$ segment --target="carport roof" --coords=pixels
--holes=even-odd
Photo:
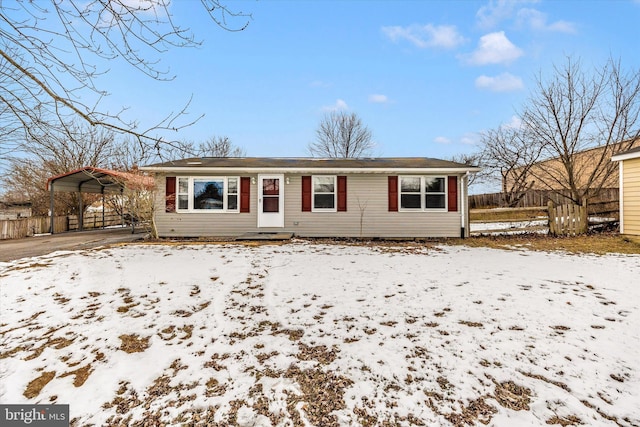
[[[121,193],[124,188],[144,188],[151,189],[153,186],[153,178],[124,172],[103,169],[92,167],[86,167],[49,178],[47,182],[47,189],[56,192],[76,192],[104,194],[116,194]]]

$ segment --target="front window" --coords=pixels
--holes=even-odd
[[[178,211],[187,212],[201,212],[205,211],[218,212],[238,212],[238,177],[215,177],[211,178],[191,177],[180,177],[178,180]]]
[[[445,177],[424,177],[425,185],[425,209],[444,209],[446,206],[446,200]]]
[[[189,178],[184,177],[180,177],[178,180],[178,191],[177,195],[178,199],[178,203],[177,210],[187,210],[189,206]]]
[[[336,176],[313,176],[312,196],[313,204],[313,211],[336,211]]]
[[[412,210],[417,210],[446,209],[446,181],[444,177],[422,176],[406,176],[400,178],[400,205],[401,209]]]

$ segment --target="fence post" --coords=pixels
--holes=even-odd
[[[555,236],[556,234],[555,228],[554,226],[556,218],[555,217],[555,211],[553,205],[553,203],[550,199],[547,204],[548,212],[548,218],[549,234]]]
[[[588,205],[586,197],[583,201],[582,205],[579,210],[580,216],[579,214],[581,225],[580,234],[584,234],[588,232]]]

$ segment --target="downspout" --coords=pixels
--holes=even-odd
[[[51,181],[50,184],[50,234],[54,234],[54,181]]]
[[[623,166],[624,160],[620,160],[619,163],[619,230],[620,234],[624,234],[624,203],[623,172],[624,174]]]
[[[467,198],[467,192],[466,190],[467,186],[466,184],[468,180],[469,170],[461,178],[461,192],[460,190],[461,196],[460,204],[461,206],[461,226],[460,237],[464,239],[467,235],[466,228],[467,230],[467,221],[468,217],[467,208],[467,204],[464,203]]]

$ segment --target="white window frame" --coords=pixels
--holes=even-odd
[[[338,196],[337,179],[337,175],[312,175],[311,182],[312,191],[311,194],[311,202],[312,212],[337,212]],[[316,178],[333,178],[333,193],[334,198],[333,208],[317,208],[315,205],[315,197],[316,193],[315,186],[315,182]],[[319,192],[316,194],[332,194],[328,192]]]
[[[240,213],[240,176],[184,176],[177,177],[176,194],[176,212],[181,213],[204,213],[208,214],[229,213]],[[194,188],[196,181],[223,181],[223,209],[194,209]],[[187,209],[181,209],[179,202],[180,196],[187,195],[188,205]],[[180,180],[188,180],[188,193],[180,192]],[[228,206],[230,195],[236,195],[236,208],[230,210]],[[229,193],[229,180],[235,179],[237,184],[235,193]]]
[[[448,212],[448,181],[447,176],[439,175],[425,175],[421,176],[413,175],[400,175],[398,181],[398,207],[399,211],[408,212]],[[402,182],[403,178],[420,178],[420,192],[421,208],[402,208],[402,194],[417,194],[413,193],[402,192]],[[444,182],[444,192],[426,192],[426,179],[428,178],[436,179],[441,178]],[[444,207],[440,208],[426,208],[426,199],[428,194],[435,195],[444,195]]]

